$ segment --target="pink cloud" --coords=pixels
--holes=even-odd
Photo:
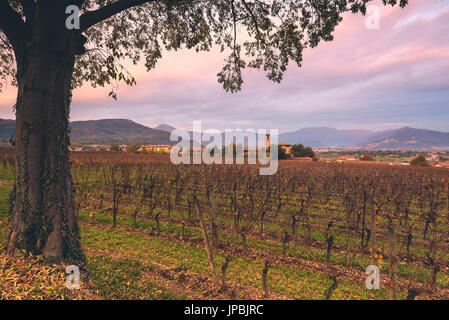
[[[165,122],[184,127],[194,118],[218,125],[231,123],[248,124],[262,123],[273,126],[277,123],[290,128],[300,125],[298,119],[309,118],[314,114],[323,118],[335,111],[349,110],[362,114],[373,111],[379,105],[406,106],[412,102],[420,101],[440,110],[444,103],[445,96],[438,97],[432,90],[449,87],[449,6],[445,0],[412,0],[405,9],[381,7],[380,30],[369,30],[365,28],[365,16],[348,14],[336,29],[334,41],[321,43],[318,48],[305,50],[302,69],[291,65],[282,84],[274,84],[265,78],[263,73],[251,70],[245,71],[244,92],[232,95],[224,93],[217,81],[216,74],[221,68],[225,56],[216,49],[210,52],[200,53],[185,50],[167,53],[154,70],[148,72],[141,66],[129,66],[137,80],[137,87],[120,86],[119,101],[115,102],[107,96],[109,89],[93,89],[86,86],[75,91],[72,110],[72,119],[127,117],[149,125]],[[9,110],[15,99],[15,90],[8,89],[0,98],[0,116],[11,114]],[[411,95],[411,91],[426,91],[419,99]],[[390,123],[406,123],[397,119],[384,119]],[[381,0],[375,0],[375,4],[381,4]]]

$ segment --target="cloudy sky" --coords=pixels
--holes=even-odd
[[[132,68],[138,85],[130,88],[123,85],[119,88],[117,102],[108,97],[109,88],[94,89],[86,87],[75,90],[72,106],[71,120],[80,120],[114,118],[126,118],[153,127],[161,123],[165,123],[181,128],[190,129],[194,120],[201,120],[204,128],[276,128],[283,132],[313,126],[326,126],[344,129],[362,128],[373,130],[381,130],[408,126],[438,130],[449,132],[449,0],[410,0],[410,5],[404,9],[387,7],[380,10],[380,30],[370,30],[365,27],[366,17],[359,15],[347,15],[337,29],[334,42],[322,43],[318,48],[305,50],[302,69],[292,63],[281,84],[275,84],[265,78],[263,72],[245,71],[243,91],[236,94],[226,93],[217,81],[216,73],[220,71],[224,56],[217,51],[198,54],[187,50],[167,53],[152,72],[145,72],[143,67]],[[16,95],[14,88],[10,88],[0,96],[0,118],[13,118],[12,106]]]

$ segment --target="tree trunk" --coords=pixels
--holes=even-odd
[[[69,114],[71,95],[71,80],[75,57],[66,51],[54,50],[55,46],[43,42],[29,41],[22,56],[18,61],[18,95],[16,107],[16,152],[15,183],[12,196],[12,227],[7,246],[8,253],[12,253],[17,249],[24,249],[29,252],[58,260],[77,262],[84,262],[84,256],[81,249],[79,232],[75,214],[71,177],[68,159],[69,131]],[[61,38],[56,48],[66,48],[65,38]]]

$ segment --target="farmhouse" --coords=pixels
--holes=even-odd
[[[355,156],[341,156],[337,158],[339,159],[337,160],[350,161],[354,161],[356,160]]]
[[[284,150],[287,155],[290,155],[291,153],[291,146],[293,145],[286,143],[279,143],[279,146]]]
[[[250,153],[257,153],[260,149],[265,150],[270,150],[271,140],[271,136],[270,134],[266,134],[265,144],[265,148],[249,147],[244,148],[244,152],[245,154]],[[291,146],[293,145],[286,143],[282,143],[282,142],[277,144],[284,150],[287,155],[290,155],[291,153]]]
[[[356,158],[353,156],[340,156],[339,158],[338,156],[337,162],[340,163],[344,162],[345,161],[356,161]]]
[[[449,170],[449,162],[440,162],[436,164],[435,163],[435,167],[444,168],[448,168]]]
[[[69,151],[75,152],[79,152],[84,150],[83,149],[82,147],[74,147],[70,146],[68,147]]]
[[[147,152],[151,153],[155,152],[160,153],[169,153],[172,148],[172,146],[170,145],[143,145],[136,151],[143,152]]]
[[[439,155],[434,153],[430,153],[432,154],[429,154],[426,158],[427,161],[432,162],[438,162],[439,160]]]
[[[293,145],[286,143],[281,143],[283,142],[279,143],[278,142],[278,147],[279,146],[284,150],[287,155],[290,155],[291,153],[291,146]],[[269,148],[271,144],[270,134],[266,134],[266,141],[265,150],[269,150]]]
[[[409,166],[410,164],[411,163],[405,162],[390,162],[390,166]]]
[[[305,161],[313,161],[313,158],[309,157],[295,157],[294,160]],[[329,162],[331,161],[326,161]]]

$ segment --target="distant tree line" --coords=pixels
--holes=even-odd
[[[362,161],[373,161],[375,160],[373,156],[367,153],[362,155],[361,155],[359,159]]]
[[[304,157],[315,158],[315,154],[312,148],[308,146],[304,146],[303,144],[296,144],[291,147],[291,155],[295,157]]]
[[[426,159],[427,158],[423,155],[418,155],[418,156],[411,160],[410,163],[411,165],[415,166],[419,166],[426,167],[430,166],[430,165]]]

